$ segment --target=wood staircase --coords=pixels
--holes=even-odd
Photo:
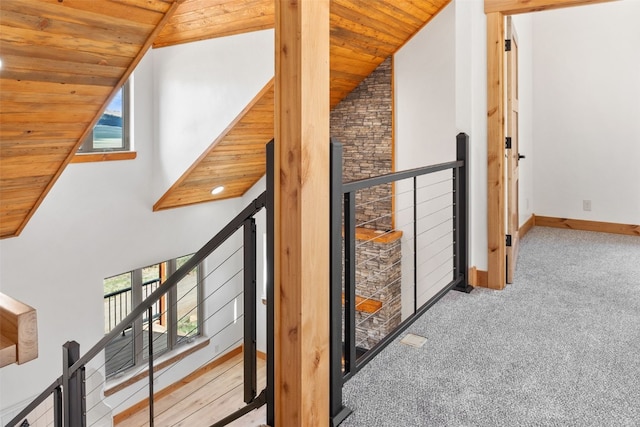
[[[21,364],[34,359],[38,357],[37,317],[35,309],[0,292],[0,368],[14,363]]]

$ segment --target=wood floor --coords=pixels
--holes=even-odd
[[[209,426],[245,405],[243,401],[243,354],[239,353],[228,360],[197,377],[181,381],[183,385],[155,401],[154,406],[154,426]],[[115,416],[115,425],[123,427],[137,427],[149,425],[149,418],[148,407],[124,416]],[[256,427],[266,423],[266,406],[263,406],[228,425],[235,427]],[[266,381],[266,361],[258,357],[257,371],[258,375],[258,393],[264,389]]]

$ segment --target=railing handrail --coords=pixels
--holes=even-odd
[[[330,223],[331,245],[330,258],[331,270],[330,297],[331,301],[330,390],[330,407],[331,425],[339,425],[352,411],[344,405],[342,397],[342,385],[357,372],[387,345],[397,337],[438,300],[450,290],[469,292],[472,288],[468,283],[468,196],[469,136],[463,133],[456,135],[456,160],[348,182],[342,182],[343,156],[342,144],[332,139],[330,155],[331,171]],[[409,227],[413,222],[413,238],[412,261],[413,277],[409,281],[413,282],[413,312],[363,355],[357,355],[356,330],[356,245],[356,192],[363,189],[408,179],[412,180],[413,192],[413,220],[405,225]],[[452,204],[446,207],[452,210],[452,280],[418,307],[417,286],[417,210],[418,177],[450,169],[452,176]],[[392,189],[392,198],[397,195]]]
[[[60,376],[42,392],[29,404],[6,424],[6,426],[14,426],[19,425],[20,421],[24,419],[53,393],[55,389],[61,386],[63,381],[62,375]]]
[[[113,291],[107,294],[105,294],[103,299],[105,299],[127,292],[132,291],[132,287],[127,287],[129,288],[124,288],[119,290]],[[152,279],[142,283],[142,287],[146,286],[151,285],[151,284],[160,282],[160,278],[155,278],[157,279]]]
[[[127,328],[150,307],[175,286],[194,268],[210,255],[213,251],[219,247],[244,224],[245,219],[252,217],[260,211],[265,206],[266,200],[266,192],[263,192],[211,239],[163,283],[135,308],[117,325],[69,368],[69,376],[74,373],[88,362],[107,346],[106,345]]]
[[[361,179],[342,184],[342,192],[347,193],[375,186],[389,183],[401,180],[442,171],[461,167],[465,165],[465,161],[457,160],[455,161],[448,162],[406,170],[398,172],[394,172],[374,177]]]

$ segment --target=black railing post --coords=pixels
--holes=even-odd
[[[79,344],[75,341],[69,341],[63,345],[63,374],[62,378],[63,384],[63,418],[65,427],[84,427],[86,424],[84,384],[84,367],[81,368],[70,374],[70,367],[79,360],[80,356]]]
[[[54,427],[63,427],[63,401],[62,390],[60,386],[59,386],[54,389],[53,396],[54,421]]]
[[[342,365],[343,349],[342,338],[343,334],[342,313],[342,186],[342,145],[331,137],[330,146],[330,268],[330,406],[331,427],[339,425],[347,416],[351,414],[351,410],[343,405],[342,393],[343,381]]]
[[[345,353],[344,357],[345,375],[352,375],[356,373],[356,336],[355,313],[356,293],[355,272],[356,274],[355,225],[356,220],[355,211],[355,192],[344,193],[344,293]]]
[[[267,342],[267,384],[266,389],[267,413],[266,424],[272,427],[276,427],[275,418],[275,389],[274,385],[275,377],[275,342],[274,338],[275,322],[274,299],[274,269],[275,257],[274,234],[275,214],[274,210],[275,202],[275,191],[274,176],[275,172],[274,149],[274,142],[272,139],[266,146],[267,159],[266,160],[266,194],[267,240],[267,320],[267,326],[266,330]]]
[[[149,379],[148,383],[149,389],[149,426],[153,427],[154,423],[154,394],[153,373],[154,369],[153,352],[153,322],[152,318],[153,314],[153,304],[148,309],[147,317],[148,329],[148,365]]]
[[[413,178],[413,247],[413,313],[416,313],[418,309],[418,257],[417,255],[418,251],[418,230],[417,225],[418,221],[417,182],[417,176]]]
[[[474,288],[469,285],[468,268],[469,217],[468,210],[468,200],[469,178],[468,170],[469,158],[469,136],[464,133],[459,133],[456,138],[457,154],[457,160],[464,162],[462,166],[453,169],[454,183],[454,225],[455,229],[454,236],[454,280],[464,278],[453,290],[469,293]]]
[[[245,220],[243,228],[244,236],[244,343],[243,347],[244,365],[244,400],[246,404],[251,403],[257,394],[256,336],[256,285],[257,281],[256,274],[256,222],[253,217]]]

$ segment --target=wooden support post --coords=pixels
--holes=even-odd
[[[275,254],[275,419],[277,427],[298,426],[329,426],[329,0],[276,0],[275,47],[276,64],[275,81],[275,228],[274,232]]]
[[[488,190],[487,222],[488,245],[488,288],[503,289],[506,283],[505,238],[505,195],[504,191],[505,155],[504,103],[502,98],[504,89],[504,17],[501,12],[487,14],[487,76],[488,92],[487,96],[488,126],[487,146],[488,160],[487,170]]]

